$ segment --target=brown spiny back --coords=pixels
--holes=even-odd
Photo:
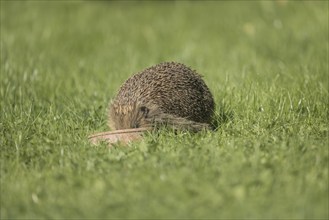
[[[132,76],[121,86],[117,95],[112,102],[110,106],[109,117],[109,124],[112,129],[121,129],[141,127],[152,127],[157,123],[169,123],[175,127],[180,128],[182,124],[186,127],[195,127],[197,131],[200,126],[206,128],[211,122],[214,109],[214,101],[211,93],[199,74],[182,64],[173,62],[165,62],[148,68]]]

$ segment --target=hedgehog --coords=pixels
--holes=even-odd
[[[203,80],[201,75],[183,64],[175,62],[165,62],[150,67],[129,77],[120,88],[117,94],[110,104],[109,109],[109,127],[113,130],[140,128],[154,129],[163,126],[167,126],[177,130],[181,130],[198,131],[207,129],[211,129],[212,119],[214,112],[215,105],[213,97],[209,89]]]

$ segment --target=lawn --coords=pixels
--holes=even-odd
[[[127,1],[123,2],[1,1],[1,67],[0,84],[1,210],[1,219],[36,218],[52,219],[77,218],[164,218],[315,219],[328,219],[328,145],[329,125],[328,60],[328,1],[291,2],[287,1],[195,2],[139,2]],[[146,135],[143,140],[126,146],[116,145],[110,148],[103,144],[92,146],[87,139],[88,134],[107,130],[107,106],[122,83],[132,74],[163,61],[175,61],[184,63],[202,74],[216,101],[216,130],[198,133],[176,133],[165,129]]]

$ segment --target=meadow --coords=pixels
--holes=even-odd
[[[328,88],[328,1],[271,1],[197,2],[179,1],[161,2],[49,1],[1,1],[0,129],[1,173],[0,205],[1,219],[24,219],[146,218],[285,219],[328,219],[329,99]],[[129,76],[145,68],[164,61],[175,61],[183,63],[202,74],[216,101],[215,121],[218,129],[194,134],[186,132],[175,133],[167,129],[145,135],[142,141],[123,146],[118,144],[110,148],[104,143],[93,147],[86,138],[93,133],[107,130],[107,106],[121,85]]]

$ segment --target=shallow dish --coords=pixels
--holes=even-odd
[[[106,142],[110,145],[119,142],[126,144],[132,141],[139,140],[142,138],[142,134],[146,131],[152,130],[149,128],[135,128],[133,129],[127,129],[111,131],[98,133],[91,135],[88,138],[91,143],[95,145],[102,141]]]

